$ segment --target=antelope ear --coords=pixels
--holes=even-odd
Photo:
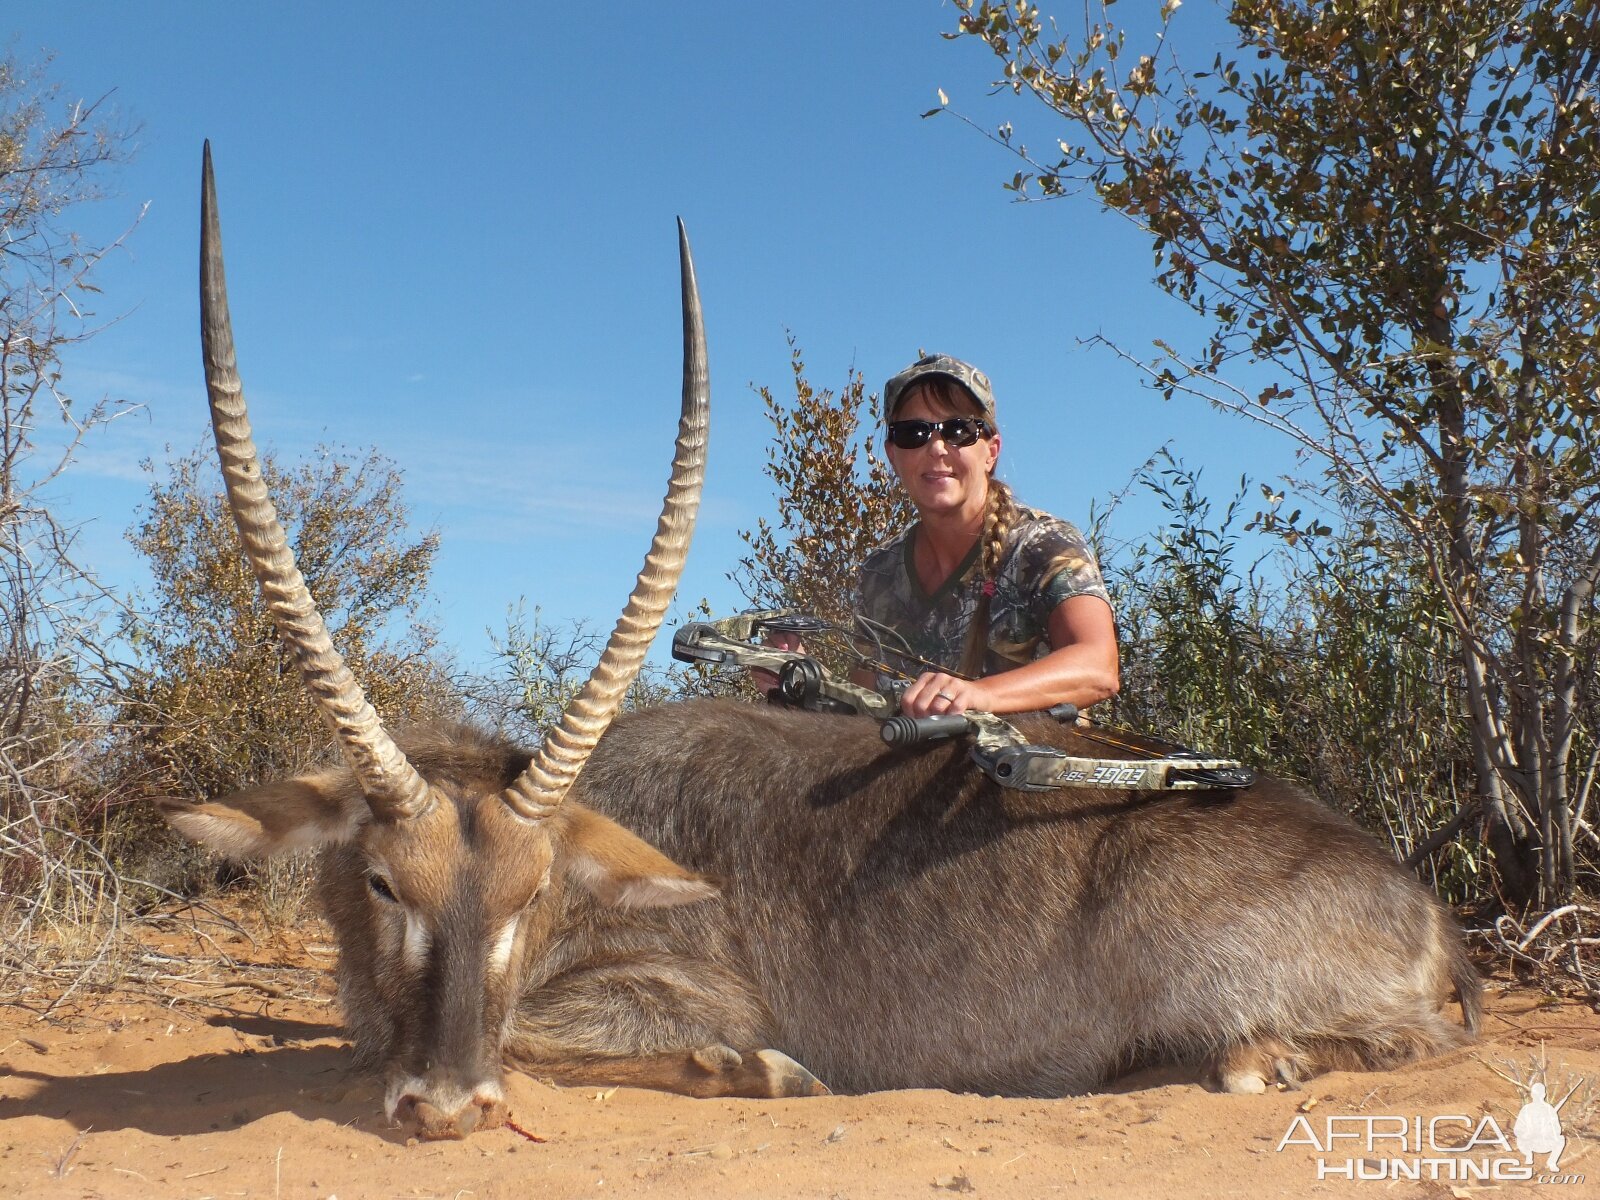
[[[636,909],[676,906],[714,897],[718,890],[713,884],[690,872],[617,823],[571,800],[562,806],[556,838],[566,877],[605,904]]]
[[[235,859],[262,857],[349,840],[371,812],[349,771],[335,769],[255,787],[221,799],[196,804],[172,798],[158,801],[163,816],[184,836]]]

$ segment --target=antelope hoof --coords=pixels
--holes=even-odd
[[[739,1067],[743,1060],[741,1055],[731,1047],[719,1044],[699,1048],[691,1052],[690,1056],[695,1065],[707,1072],[714,1074],[730,1071]]]
[[[1215,1080],[1222,1091],[1234,1094],[1262,1094],[1276,1083],[1288,1090],[1298,1089],[1300,1082],[1299,1064],[1302,1060],[1290,1045],[1278,1038],[1267,1036],[1254,1041],[1237,1045],[1222,1053],[1212,1064]]]
[[[774,1098],[830,1095],[831,1090],[803,1066],[778,1050],[768,1048],[756,1052],[754,1056],[763,1066],[772,1089],[770,1093]]]
[[[1243,1072],[1225,1074],[1221,1079],[1222,1090],[1231,1094],[1261,1094],[1267,1091],[1267,1082],[1260,1074]]]
[[[1275,1073],[1278,1084],[1286,1091],[1298,1091],[1302,1087],[1299,1073],[1294,1063],[1285,1058],[1278,1058],[1275,1062]]]

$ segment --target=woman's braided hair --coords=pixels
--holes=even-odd
[[[984,522],[980,536],[981,554],[980,567],[983,585],[959,668],[961,674],[974,678],[982,674],[987,653],[991,605],[1002,557],[1011,528],[1017,516],[1017,508],[1010,486],[991,475],[989,479]]]
[[[959,673],[970,678],[980,677],[987,656],[991,603],[1007,539],[1019,512],[1010,486],[991,474],[988,479],[985,514],[980,537],[981,552],[980,571],[984,582],[958,669]],[[956,380],[940,375],[930,375],[920,380],[900,398],[900,404],[917,392],[922,392],[936,411],[982,415],[982,409],[975,397]]]

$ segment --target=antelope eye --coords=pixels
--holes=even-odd
[[[391,903],[397,903],[397,898],[389,883],[380,875],[370,872],[367,877],[368,884],[372,892],[380,898]]]

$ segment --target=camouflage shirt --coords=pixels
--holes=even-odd
[[[1000,561],[991,602],[987,652],[981,674],[990,675],[1028,663],[1052,650],[1047,634],[1049,616],[1062,601],[1077,595],[1094,595],[1111,603],[1101,575],[1084,536],[1072,524],[1020,504]],[[984,585],[977,544],[949,578],[930,595],[917,577],[913,559],[915,524],[869,554],[860,571],[855,598],[856,615],[869,628],[888,627],[881,635],[885,646],[898,646],[894,634],[904,639],[913,655],[953,670],[959,667]],[[921,669],[887,654],[883,661],[914,676]],[[862,649],[880,658],[867,643]]]

